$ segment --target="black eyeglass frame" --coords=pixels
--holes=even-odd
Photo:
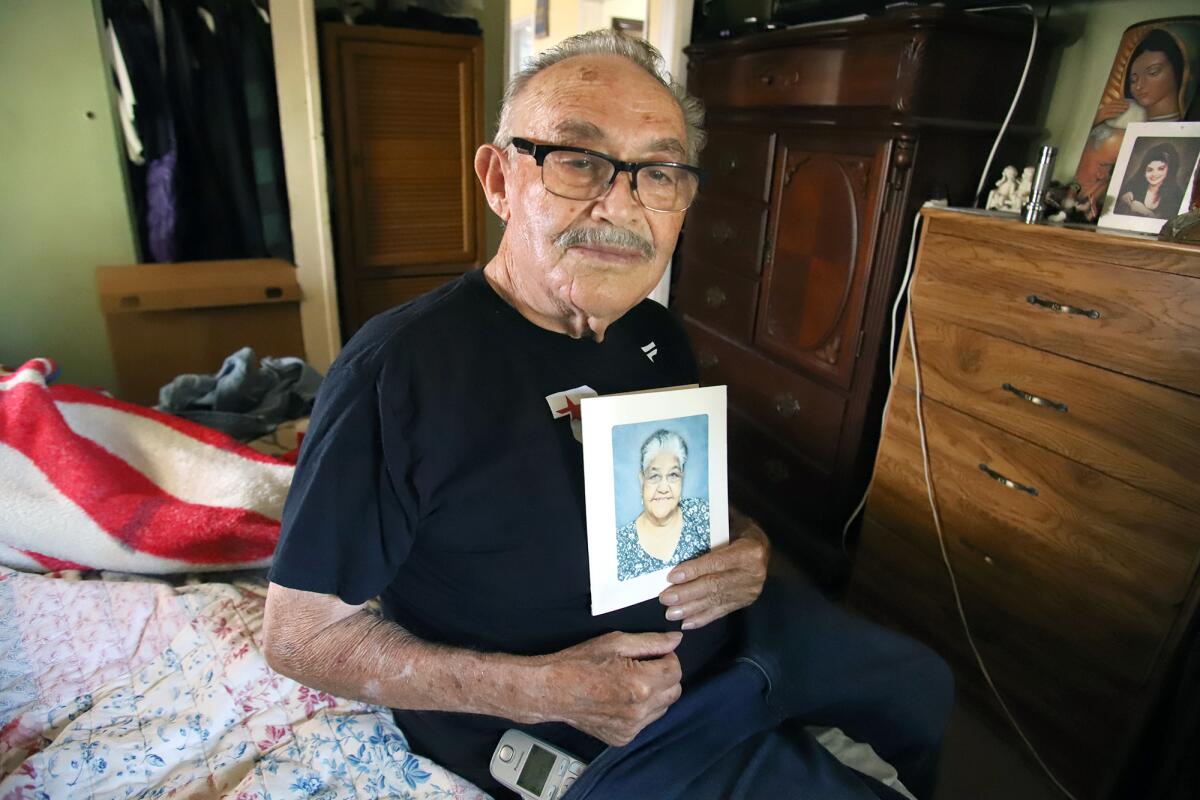
[[[670,167],[684,170],[696,176],[697,180],[697,194],[706,181],[707,175],[705,170],[685,163],[668,161],[629,162],[620,160],[600,152],[575,146],[544,144],[538,144],[524,138],[514,137],[510,142],[520,153],[532,156],[539,168],[543,168],[546,157],[552,153],[562,151],[584,154],[603,160],[613,165],[614,171],[603,190],[593,198],[573,198],[565,197],[565,199],[592,200],[602,197],[610,190],[620,172],[629,172],[631,180],[631,189],[641,205],[649,210],[659,213],[682,213],[695,202],[695,197],[682,209],[671,211],[651,208],[643,203],[637,192],[637,171],[646,167]],[[552,194],[559,195],[546,187]]]

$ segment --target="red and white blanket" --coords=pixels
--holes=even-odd
[[[268,564],[278,537],[283,502],[293,475],[292,464],[254,451],[218,431],[76,386],[49,386],[56,367],[49,359],[34,359],[13,372],[0,370],[0,564],[31,571],[86,567],[144,573],[162,573],[261,566]]]

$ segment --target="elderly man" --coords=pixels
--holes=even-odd
[[[810,712],[813,721],[857,731],[917,782],[927,780],[949,701],[943,673],[928,652],[835,611],[808,588],[764,588],[769,545],[757,526],[735,514],[730,545],[677,566],[661,598],[597,617],[590,616],[581,449],[566,419],[553,417],[547,399],[583,385],[605,394],[696,383],[696,369],[685,335],[666,309],[644,299],[662,276],[699,183],[694,163],[703,141],[700,104],[662,78],[660,56],[643,43],[600,31],[568,40],[520,74],[506,92],[496,143],[479,148],[474,164],[490,206],[507,226],[498,252],[484,269],[370,321],[348,344],[323,385],[287,503],[267,601],[266,652],[273,667],[313,687],[390,706],[414,748],[498,796],[510,796],[487,773],[490,755],[505,728],[519,727],[591,762],[589,796],[705,796],[731,796],[781,782],[802,791],[807,780],[825,798],[891,796],[882,786],[856,777],[808,743],[775,734],[775,725]],[[774,603],[743,627],[740,616],[763,593],[755,609]],[[383,616],[364,611],[363,603],[380,595]],[[775,767],[742,770],[754,757]],[[903,702],[914,693],[931,702]]]

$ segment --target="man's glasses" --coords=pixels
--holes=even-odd
[[[577,147],[533,143],[524,138],[513,138],[512,143],[518,152],[532,156],[541,169],[543,186],[551,193],[564,198],[584,201],[597,199],[608,192],[619,172],[626,171],[631,174],[631,186],[634,197],[646,208],[653,211],[670,213],[683,211],[691,205],[702,182],[703,174],[699,168],[675,162],[625,162],[601,153]]]

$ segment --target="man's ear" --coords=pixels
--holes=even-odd
[[[489,206],[502,222],[508,223],[510,212],[507,194],[507,176],[504,169],[509,157],[504,150],[491,144],[483,144],[476,152],[474,162],[475,171],[483,189]]]

